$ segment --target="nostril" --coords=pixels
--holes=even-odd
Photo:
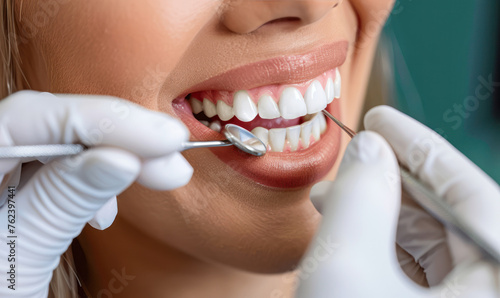
[[[286,22],[300,22],[301,20],[300,18],[296,17],[283,17],[285,18],[280,18],[272,20],[262,25],[263,26],[271,24]]]
[[[303,21],[300,18],[296,17],[284,17],[282,18],[278,18],[267,22],[260,26],[256,29],[254,30],[257,30],[263,27],[265,27],[269,25],[274,25],[285,24],[292,25],[299,24]]]

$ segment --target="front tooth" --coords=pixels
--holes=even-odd
[[[299,125],[295,125],[297,126],[288,127],[287,130],[287,139],[291,149],[291,151],[296,151],[298,148],[300,138],[301,130],[301,126]]]
[[[233,109],[236,117],[240,120],[244,122],[249,122],[253,120],[257,116],[258,112],[257,108],[255,104],[249,95],[246,91],[238,91],[234,96]]]
[[[209,127],[209,122],[205,120],[201,120],[200,123],[201,123],[207,127]]]
[[[326,95],[324,89],[319,81],[315,80],[308,88],[304,97],[307,109],[307,113],[312,114],[316,113],[326,108],[327,102]]]
[[[224,102],[220,100],[218,101],[217,102],[217,114],[222,121],[227,121],[231,119],[234,115],[233,108]]]
[[[269,140],[271,148],[271,151],[276,152],[283,152],[284,147],[286,138],[286,132],[287,132],[286,128],[279,128],[277,129],[273,129],[269,130]]]
[[[267,148],[269,141],[268,134],[269,136],[269,130],[262,127],[255,127],[251,132],[264,143]]]
[[[336,76],[334,84],[335,96],[335,98],[340,98],[341,96],[341,78],[340,73],[337,67],[336,72]]]
[[[210,101],[210,100],[206,98],[203,100],[203,104],[204,114],[209,118],[211,118],[217,115],[217,110],[215,104]]]
[[[210,123],[209,128],[217,132],[220,132],[221,130],[221,125],[220,121],[217,120]]]
[[[190,104],[193,112],[193,114],[197,114],[203,111],[203,103],[197,99],[195,98],[190,98],[189,101]]]
[[[258,106],[259,116],[264,119],[273,119],[281,117],[278,107],[276,103],[272,97],[268,95],[264,95],[259,99]]]
[[[287,87],[283,92],[280,98],[279,105],[279,109],[282,117],[286,119],[294,119],[303,116],[307,114],[307,109],[302,95],[299,90],[293,87]]]
[[[325,90],[326,95],[327,99],[327,104],[330,104],[333,100],[335,97],[335,93],[334,84],[332,78],[328,78]]]
[[[317,117],[319,117],[320,128],[320,132],[323,133],[326,131],[327,125],[326,119],[324,115],[322,114],[324,113],[319,113]]]
[[[302,144],[304,148],[305,149],[309,147],[311,134],[312,132],[312,123],[313,122],[309,121],[302,124],[301,125],[301,136]]]
[[[316,118],[311,121],[312,123],[312,134],[315,140],[318,141],[320,140],[321,131],[319,119],[317,116]]]

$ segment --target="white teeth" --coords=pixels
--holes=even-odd
[[[269,141],[271,146],[271,150],[275,152],[283,152],[286,139],[286,132],[287,132],[286,128],[280,128],[276,129],[273,129],[269,130]]]
[[[310,139],[312,131],[312,121],[309,121],[302,124],[301,125],[301,138],[303,146],[306,148],[308,147],[310,143]]]
[[[319,118],[320,128],[320,132],[323,133],[326,131],[327,125],[326,119],[324,115],[322,114],[324,113],[319,113],[317,117]]]
[[[307,109],[307,114],[313,114],[318,112],[326,108],[327,102],[326,95],[324,89],[319,81],[315,80],[308,88],[304,97],[305,102]]]
[[[193,114],[197,114],[203,111],[203,103],[197,99],[196,98],[192,98],[189,100],[193,113]]]
[[[278,106],[274,100],[270,95],[264,95],[259,99],[258,106],[259,116],[263,119],[273,119],[278,118],[281,116],[279,111]]]
[[[340,73],[337,67],[336,72],[336,76],[334,84],[335,96],[335,98],[340,98],[341,96],[341,78]]]
[[[285,128],[268,129],[261,127],[254,128],[252,132],[255,136],[262,140],[268,149],[275,152],[294,151],[306,149],[310,146],[312,137],[312,142],[319,141],[322,135],[327,129],[327,120],[321,111],[336,98],[341,98],[341,80],[340,71],[336,69],[335,79],[327,78],[325,88],[315,79],[307,89],[304,96],[296,87],[288,87],[284,89],[277,103],[275,98],[269,93],[261,96],[257,104],[255,104],[248,91],[240,90],[234,94],[233,107],[220,100],[215,104],[206,97],[201,101],[194,97],[189,98],[189,103],[194,114],[203,112],[209,119],[217,115],[220,120],[210,122],[206,121],[199,121],[204,125],[215,131],[220,132],[222,128],[221,121],[227,121],[236,116],[240,121],[250,122],[258,115],[263,119],[275,119],[279,123],[286,119],[294,119],[302,117],[303,124]]]
[[[327,104],[330,104],[333,100],[335,96],[334,84],[332,78],[328,78],[325,90],[326,95],[327,99]]]
[[[239,91],[234,95],[233,109],[235,116],[240,120],[244,122],[250,122],[256,117],[258,113],[257,108],[255,104],[249,95],[246,91]]]
[[[222,101],[220,99],[217,103],[216,108],[217,106],[217,114],[222,121],[227,121],[233,118],[234,116],[233,108]]]
[[[301,126],[299,125],[295,125],[297,126],[288,127],[287,130],[287,140],[290,146],[291,150],[292,151],[296,151],[298,148],[300,138],[301,130]]]
[[[251,132],[258,138],[267,146],[269,142],[268,139],[269,130],[266,129],[262,127],[256,127],[258,128],[254,128]]]
[[[210,123],[209,128],[217,132],[220,132],[221,130],[221,123],[217,120]]]
[[[206,97],[203,101],[203,106],[204,114],[209,118],[211,118],[217,115],[217,110],[214,103],[213,103],[208,99]]]
[[[300,144],[302,144],[301,149],[307,149],[310,145],[311,134],[314,138],[314,140],[319,141],[322,133],[326,130],[326,118],[321,114],[317,114],[313,119],[302,124],[286,128],[268,129],[261,127],[257,127],[252,130],[252,132],[257,138],[261,139],[268,149],[274,152],[282,152],[287,148],[287,143],[290,151],[294,152],[298,150]]]
[[[303,116],[307,114],[307,109],[302,95],[299,90],[293,87],[287,87],[283,92],[280,98],[279,103],[279,109],[282,117],[286,119],[294,119]]]
[[[318,141],[320,140],[321,130],[320,126],[319,117],[315,117],[312,121],[312,134],[315,140]]]

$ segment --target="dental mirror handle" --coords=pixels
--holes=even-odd
[[[48,157],[69,156],[78,154],[88,149],[86,146],[79,144],[52,144],[48,145],[42,145],[20,146],[0,147],[0,159],[27,158]],[[220,141],[210,141],[188,142],[183,143],[182,146],[181,151],[198,148],[217,147],[224,147],[233,145],[230,141],[226,140]]]
[[[189,142],[185,142],[182,144],[182,148],[183,147],[181,151],[185,151],[185,150],[201,148],[218,147],[222,147],[234,145],[228,140],[223,140],[221,141],[203,141]]]
[[[80,153],[88,149],[86,146],[79,144],[51,144],[47,145],[36,145],[20,146],[0,147],[0,159],[23,158],[52,157],[63,156],[75,155]]]

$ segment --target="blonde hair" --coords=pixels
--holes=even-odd
[[[0,20],[2,28],[0,31],[0,54],[1,59],[0,80],[0,98],[3,98],[18,90],[21,84],[20,79],[21,75],[20,58],[17,40],[17,29],[15,21],[15,10],[13,0],[0,0],[0,7],[1,11]]]
[[[15,14],[14,0],[0,0],[0,95],[0,100],[17,91],[23,89],[23,83],[26,83],[21,67],[22,63],[19,48],[20,37],[18,28],[16,23]],[[62,298],[78,298],[78,286],[73,257],[71,245],[66,252],[61,257],[58,267],[54,270],[49,289],[49,297]]]

